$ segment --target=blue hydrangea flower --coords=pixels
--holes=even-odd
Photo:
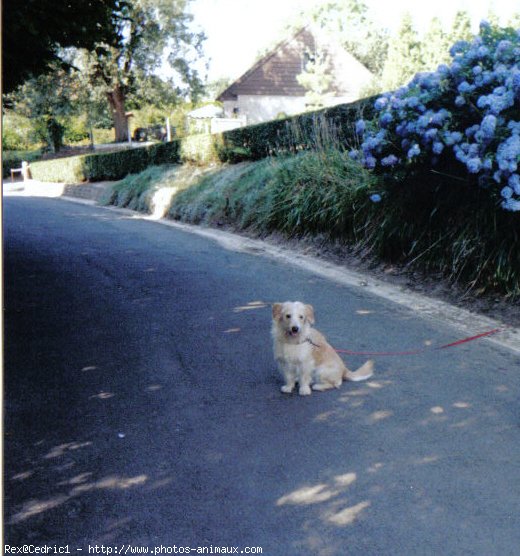
[[[450,49],[449,52],[452,57],[454,57],[458,54],[463,53],[466,51],[470,44],[466,41],[460,40],[461,41],[457,41]]]
[[[506,210],[514,212],[519,212],[520,210],[520,200],[516,200],[512,198],[503,201],[501,206]]]
[[[482,164],[482,168],[485,170],[491,170],[493,166],[493,160],[489,157],[487,158],[485,158]]]
[[[459,84],[458,89],[459,93],[464,94],[473,92],[475,88],[474,86],[469,84],[467,81],[463,81],[463,82]]]
[[[391,113],[389,112],[385,112],[381,117],[379,121],[382,126],[384,127],[390,124],[393,120],[394,119]]]
[[[382,158],[381,161],[382,166],[393,166],[398,163],[398,159],[395,155],[391,154],[386,157]]]
[[[377,162],[375,158],[371,156],[367,156],[366,158],[365,156],[365,167],[369,169],[371,169],[375,168]]]
[[[482,133],[485,138],[492,138],[495,134],[496,127],[497,123],[497,119],[495,115],[490,114],[485,116],[480,126]]]
[[[379,110],[383,110],[388,104],[388,100],[386,97],[382,96],[377,99],[374,105],[375,109],[381,111]]]
[[[489,48],[485,46],[482,46],[478,48],[478,52],[477,53],[479,58],[483,58],[489,55]]]
[[[466,129],[465,132],[466,137],[471,138],[473,138],[478,130],[480,129],[480,126],[477,124],[474,125]]]
[[[512,188],[508,186],[505,186],[501,191],[501,196],[505,199],[511,199],[513,195],[514,192]]]
[[[515,194],[516,195],[520,196],[520,175],[515,173],[510,176],[508,180],[508,186],[512,189]]]
[[[412,145],[412,146],[408,151],[407,155],[408,159],[411,159],[420,154],[421,150],[418,144],[416,143]]]
[[[455,131],[453,132],[448,132],[445,136],[445,143],[450,146],[460,142],[462,140],[463,136],[461,132]]]
[[[440,154],[443,152],[444,148],[444,144],[438,141],[433,144],[432,151],[436,154]]]
[[[468,169],[469,172],[473,174],[477,174],[480,170],[482,166],[482,162],[479,158],[475,157],[476,158],[471,158],[466,161],[466,165]]]
[[[366,128],[366,123],[363,119],[359,119],[361,120],[356,121],[355,126],[355,130],[358,135],[363,135],[364,132]]]

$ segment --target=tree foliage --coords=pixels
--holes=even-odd
[[[77,82],[70,78],[69,72],[62,67],[61,63],[54,62],[52,69],[28,80],[14,92],[6,98],[8,105],[13,108],[18,115],[28,117],[33,123],[33,132],[35,141],[45,143],[56,152],[60,150],[63,142],[63,137],[65,130],[65,123],[68,117],[78,108],[74,101],[78,98],[78,89]]]
[[[382,74],[382,81],[386,90],[394,89],[409,80],[418,70],[422,66],[421,49],[421,43],[418,35],[413,26],[411,15],[407,12],[403,17],[399,28],[396,34],[390,39],[387,59],[384,66],[384,70]]]
[[[330,65],[328,57],[325,53],[319,51],[315,52],[306,52],[307,61],[303,71],[297,77],[298,83],[306,89],[306,107],[311,110],[316,110],[323,107],[326,103],[326,97],[333,80],[330,70]]]
[[[125,114],[128,100],[136,107],[144,100],[150,102],[150,95],[165,98],[168,104],[185,95],[197,96],[202,90],[202,80],[192,64],[201,56],[201,46],[205,35],[191,31],[192,16],[186,12],[189,0],[128,0],[124,10],[123,40],[116,46],[104,43],[97,44],[94,50],[84,56],[82,69],[89,77],[92,87],[102,90],[111,107],[116,133],[116,140],[123,141],[127,139],[127,127]],[[166,60],[173,72],[173,77],[166,81],[157,78],[154,74]]]
[[[378,26],[371,17],[368,7],[362,0],[333,0],[322,5],[311,13],[311,17],[317,24],[328,32],[335,35],[344,48],[376,75],[380,75],[386,58],[388,43],[388,36],[387,31]]]
[[[3,92],[10,92],[29,78],[38,76],[48,71],[53,64],[61,63],[60,48],[79,47],[90,49],[100,42],[115,46],[119,43],[122,12],[126,4],[126,0],[90,0],[86,2],[82,0],[10,0],[3,3],[2,55],[3,71]]]

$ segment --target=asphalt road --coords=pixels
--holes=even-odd
[[[369,294],[365,289],[348,287],[254,253],[234,253],[207,239],[117,212],[52,199],[4,198],[5,329],[4,510],[6,545],[68,547],[70,554],[132,552],[139,546],[164,553],[216,552],[214,547],[261,548],[264,555],[518,555],[520,543],[520,364],[518,356],[485,340],[422,356],[378,358],[375,377],[367,383],[346,383],[338,390],[305,397],[282,395],[270,348],[270,302],[299,299],[314,304],[318,326],[338,348],[396,350],[459,339],[460,331]],[[349,357],[351,368],[363,363],[363,357]]]

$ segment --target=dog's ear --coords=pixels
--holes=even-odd
[[[278,319],[281,317],[282,309],[282,304],[280,303],[274,303],[272,307],[272,315],[273,319]]]
[[[307,320],[311,325],[315,325],[314,309],[312,305],[308,304],[306,305],[305,306],[305,315]]]

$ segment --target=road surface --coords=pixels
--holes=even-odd
[[[281,382],[270,353],[270,302],[299,299],[314,304],[318,326],[338,348],[398,350],[448,342],[466,335],[457,329],[370,294],[366,289],[346,286],[260,254],[228,251],[213,241],[115,211],[50,199],[10,197],[4,199],[5,297],[4,542],[11,547],[46,545],[72,554],[133,553],[139,548],[158,553],[216,553],[216,549],[274,556],[305,555],[517,555],[520,544],[520,365],[518,354],[484,340],[415,356],[377,358],[375,377],[366,383],[344,383],[341,389],[305,397],[280,394]],[[353,369],[365,360],[354,355],[346,360]]]

